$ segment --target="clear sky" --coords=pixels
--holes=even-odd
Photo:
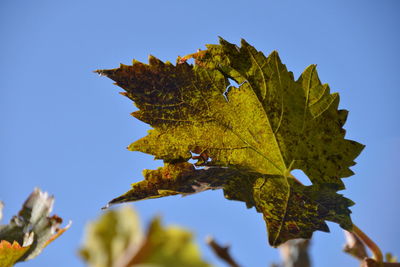
[[[345,179],[347,189],[342,193],[356,202],[352,217],[354,222],[374,239],[385,252],[390,251],[400,257],[399,174],[396,167],[400,158],[399,92],[400,32],[400,2],[396,0],[364,1],[308,1],[271,0],[255,1],[173,1],[95,0],[43,1],[0,0],[0,198],[5,204],[3,224],[18,210],[29,193],[37,186],[55,195],[56,199],[54,212],[67,220],[73,220],[73,227],[60,238],[45,249],[44,253],[23,266],[84,266],[76,254],[83,237],[84,225],[101,214],[100,208],[110,200],[128,190],[131,183],[142,179],[141,172],[142,168],[155,168],[161,164],[148,155],[127,151],[125,146],[146,134],[147,126],[130,116],[133,107],[132,102],[116,93],[120,91],[109,79],[91,73],[94,69],[118,67],[119,63],[130,64],[132,59],[146,61],[149,54],[174,62],[177,56],[191,53],[209,43],[216,43],[220,35],[230,42],[239,43],[241,37],[266,54],[277,49],[285,65],[298,77],[308,65],[316,63],[322,82],[329,83],[333,92],[339,92],[341,97],[340,107],[350,110],[346,127],[348,138],[366,144],[366,148],[358,158],[354,176]],[[204,244],[205,235],[212,234],[219,242],[232,244],[232,253],[244,267],[261,267],[279,259],[278,251],[268,246],[265,226],[262,216],[253,209],[247,210],[243,203],[225,200],[220,190],[182,198],[172,197],[135,203],[144,223],[157,214],[162,214],[167,224],[178,224],[195,231],[205,257],[214,263],[223,266]],[[314,233],[312,255],[315,266],[359,266],[355,260],[341,252],[344,241],[343,233],[337,225],[330,223],[331,233]]]

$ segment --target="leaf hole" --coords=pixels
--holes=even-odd
[[[193,155],[195,157],[200,155],[192,152],[192,158],[188,160],[188,162],[194,165],[199,161],[197,159],[193,159]]]
[[[228,95],[231,89],[234,88],[241,88],[239,87],[243,85],[243,84],[247,82],[247,80],[246,80],[241,83],[240,84],[235,81],[235,80],[228,77],[228,80],[229,84],[226,88],[223,94],[224,97],[227,102],[229,102]]]
[[[230,83],[227,88],[232,87],[233,86],[238,88],[241,84],[238,84],[234,79],[228,78],[228,82]]]
[[[192,158],[187,161],[192,164],[197,168],[204,168],[207,164],[207,163],[211,162],[212,159],[209,157],[207,153],[203,152],[198,153],[191,151],[190,151]]]
[[[308,177],[303,171],[299,169],[296,169],[291,171],[291,174],[304,185],[308,186],[312,185],[312,183],[310,179]]]
[[[199,166],[194,164],[193,166],[194,166],[196,170],[203,170],[207,168],[206,166]]]
[[[195,59],[192,57],[191,57],[187,59],[186,58],[185,62],[190,65],[194,65],[195,63]]]

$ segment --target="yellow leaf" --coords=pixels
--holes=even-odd
[[[16,241],[15,240],[12,244],[6,240],[2,240],[0,243],[0,266],[5,267],[9,267],[14,265],[18,260],[18,259],[22,257],[30,247],[31,246],[21,247],[21,245]]]

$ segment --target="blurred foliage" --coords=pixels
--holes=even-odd
[[[80,250],[80,254],[90,267],[126,267],[130,266],[151,267],[212,267],[202,259],[198,247],[194,242],[192,234],[186,230],[179,227],[173,226],[166,227],[162,226],[160,218],[157,217],[153,219],[145,233],[141,229],[138,216],[131,207],[127,206],[120,209],[107,211],[96,221],[92,222],[87,226],[85,242]]]
[[[18,260],[19,259],[30,249],[30,245],[29,245],[22,247],[21,246],[17,241],[14,241],[11,245],[11,243],[3,239],[0,243],[0,266],[6,267],[13,266]]]
[[[343,251],[347,253],[360,261],[360,266],[363,267],[400,267],[400,263],[397,262],[397,258],[390,253],[385,253],[385,259],[382,259],[382,262],[380,262],[376,259],[376,255],[372,255],[375,257],[371,259],[367,252],[367,247],[365,242],[358,236],[354,233],[346,231],[344,231],[345,235],[346,241]]]
[[[62,219],[56,215],[49,217],[51,211],[54,203],[54,197],[49,195],[45,192],[40,191],[37,187],[24,203],[22,208],[17,215],[12,217],[9,224],[5,225],[0,225],[0,266],[3,267],[13,266],[16,262],[25,261],[33,258],[40,254],[45,247],[57,238],[69,228],[70,224],[61,230],[59,227],[62,223]],[[0,202],[0,220],[2,217],[2,212],[3,204]]]
[[[385,256],[386,262],[391,263],[397,263],[398,261],[397,257],[392,254],[392,253],[389,252],[385,254]]]

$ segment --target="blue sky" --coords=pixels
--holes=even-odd
[[[298,77],[307,66],[315,63],[322,81],[329,84],[332,91],[341,93],[341,107],[351,111],[346,126],[348,138],[366,144],[366,148],[358,158],[354,176],[344,180],[347,188],[343,193],[356,202],[352,217],[354,222],[374,239],[385,252],[390,251],[400,257],[399,177],[397,166],[400,155],[399,94],[400,30],[400,4],[397,0],[365,1],[235,1],[121,1],[88,0],[84,1],[38,1],[2,0],[0,4],[0,148],[0,198],[6,205],[4,223],[19,209],[27,195],[37,186],[55,195],[56,199],[54,212],[73,223],[73,227],[36,258],[23,266],[84,266],[76,254],[83,237],[84,225],[101,214],[100,208],[111,199],[128,190],[131,183],[141,179],[141,169],[159,167],[160,162],[153,161],[151,156],[125,150],[129,143],[145,135],[148,127],[129,115],[133,108],[132,102],[118,94],[119,90],[110,80],[94,74],[91,70],[117,67],[119,63],[130,64],[132,59],[146,61],[149,54],[174,62],[177,56],[191,53],[209,43],[216,43],[220,35],[230,42],[239,43],[241,37],[266,54],[277,49],[285,65]],[[247,210],[243,203],[225,200],[220,190],[182,198],[176,197],[134,203],[145,224],[155,214],[162,214],[166,224],[179,224],[194,231],[206,258],[223,267],[204,244],[204,237],[211,233],[219,242],[232,244],[232,254],[244,266],[258,267],[279,259],[278,251],[268,246],[265,225],[261,215],[253,209]],[[314,233],[312,253],[314,266],[359,266],[356,261],[341,252],[344,241],[343,234],[337,225],[330,223],[331,233]]]

